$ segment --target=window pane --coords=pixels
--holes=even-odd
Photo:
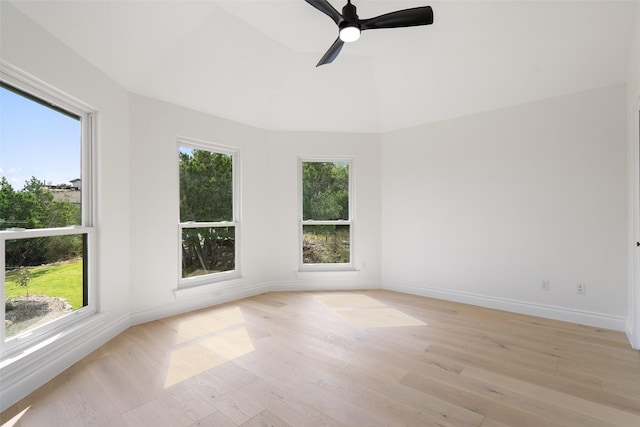
[[[180,147],[179,154],[180,184],[180,222],[186,222],[190,221],[201,222],[233,221],[233,187],[232,156],[213,152],[185,147]]]
[[[86,235],[65,235],[48,237],[7,240],[5,250],[6,261],[5,268],[5,333],[7,338],[20,334],[52,321],[87,305],[87,289],[84,257],[86,242]]]
[[[350,225],[303,225],[303,263],[321,264],[328,263],[350,263]]]
[[[182,277],[185,278],[227,271],[231,271],[235,269],[235,227],[207,227],[205,228],[183,228],[182,233]]]
[[[15,227],[22,228],[42,228],[80,225],[81,221],[81,122],[79,117],[58,108],[49,106],[3,83],[0,87],[0,108],[2,123],[0,127],[0,230]]]
[[[349,220],[349,164],[345,162],[302,162],[303,195],[303,220]]]

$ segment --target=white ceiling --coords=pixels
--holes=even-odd
[[[353,0],[362,19],[404,8],[431,5],[435,13],[433,26],[365,31],[358,42],[346,45],[338,58],[331,64],[317,68],[315,64],[338,36],[334,22],[302,0],[165,1],[35,1],[11,0],[18,9],[130,91],[266,129],[277,130],[312,130],[358,132],[382,132],[590,89],[625,82],[637,1],[507,1]],[[329,0],[340,11],[345,1]]]

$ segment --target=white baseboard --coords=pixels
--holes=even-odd
[[[270,291],[268,283],[250,284],[221,284],[216,284],[201,286],[194,288],[179,289],[174,291],[176,298],[175,302],[148,310],[139,311],[131,313],[131,324],[135,325],[152,321],[196,310],[246,298],[264,293]]]
[[[10,364],[0,371],[0,381],[2,385],[2,397],[0,401],[0,413],[52,379],[125,330],[130,326],[128,313],[107,323],[105,314],[98,314],[80,327],[56,338],[45,346],[28,354],[17,356]]]
[[[329,290],[380,289],[380,282],[362,282],[349,278],[339,278],[344,276],[343,272],[332,277],[332,273],[321,272],[298,273],[298,279],[291,281],[281,281],[267,282],[256,284],[221,283],[193,288],[178,289],[174,291],[176,298],[175,302],[148,310],[133,312],[131,316],[131,324],[135,325],[176,315],[249,297],[272,291],[300,291]]]
[[[533,303],[505,298],[493,297],[470,293],[430,287],[420,285],[383,282],[382,288],[388,290],[468,304],[522,314],[530,315],[557,320],[614,330],[626,331],[627,318],[599,313]]]
[[[342,290],[346,291],[353,290],[380,289],[380,285],[379,282],[357,282],[353,280],[345,279],[333,279],[317,277],[316,278],[310,277],[304,280],[271,282],[269,285],[269,291],[327,291]]]
[[[630,320],[626,322],[626,327],[625,331],[628,339],[633,349],[638,350],[640,350],[640,341],[638,341],[636,336],[633,331],[633,326]]]

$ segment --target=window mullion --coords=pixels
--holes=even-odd
[[[350,220],[302,220],[302,224],[307,225],[349,225],[353,222]]]
[[[237,226],[237,222],[235,221],[208,222],[201,222],[192,221],[188,222],[179,223],[181,228],[197,228],[210,227],[214,228],[227,227],[233,227]]]

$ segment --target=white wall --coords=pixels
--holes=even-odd
[[[640,0],[636,0],[636,14],[634,32],[630,47],[629,66],[627,81],[628,91],[628,102],[633,106],[640,98]]]
[[[89,336],[86,330],[78,330],[59,339],[56,343],[30,354],[17,357],[13,364],[0,371],[2,386],[2,405],[29,392],[70,365],[129,325],[130,254],[129,249],[129,112],[128,93],[99,71],[56,40],[6,2],[0,2],[0,51],[2,60],[81,100],[99,111],[96,162],[98,186],[97,212],[97,224],[98,244],[97,248],[100,315],[90,324],[94,328]]]
[[[622,329],[627,310],[626,261],[627,223],[627,203],[625,86],[616,86],[394,132],[383,136],[382,155],[382,276],[384,287],[489,306]],[[586,296],[578,296],[575,289],[577,283],[587,284]],[[542,279],[550,281],[550,291],[540,291]]]

